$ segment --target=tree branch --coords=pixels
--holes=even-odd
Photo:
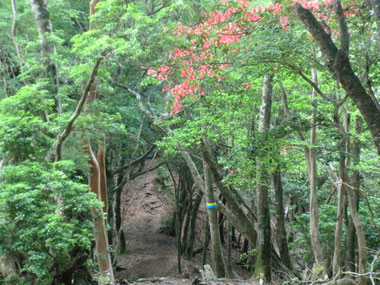
[[[337,47],[336,47],[331,38],[325,31],[323,27],[317,20],[310,11],[302,7],[300,4],[296,3],[295,6],[295,10],[298,17],[307,29],[310,32],[320,48],[325,61],[330,69],[334,65],[335,57],[338,51]]]
[[[59,161],[62,159],[62,155],[61,151],[63,143],[70,134],[72,129],[73,124],[80,114],[82,110],[87,98],[90,91],[90,89],[96,77],[101,63],[104,57],[105,53],[104,51],[99,58],[97,60],[93,68],[92,72],[79,101],[74,112],[70,118],[68,123],[63,131],[58,137],[55,143],[54,142],[55,156],[55,161]]]
[[[339,24],[341,35],[340,40],[341,38],[341,50],[348,55],[349,51],[349,34],[347,24],[342,7],[341,2],[340,0],[335,0],[334,3],[334,10],[337,16]]]
[[[138,163],[143,160],[154,150],[156,146],[153,143],[144,154],[143,154],[139,157],[134,160],[126,165],[123,166],[119,168],[112,172],[112,175],[114,175],[118,173],[122,172],[128,168],[129,167]]]

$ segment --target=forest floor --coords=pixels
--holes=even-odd
[[[122,198],[124,202],[125,211],[123,223],[127,246],[127,253],[119,256],[117,260],[117,268],[116,279],[122,281],[120,284],[153,284],[152,280],[159,284],[179,284],[188,285],[193,283],[196,278],[201,279],[200,274],[197,269],[201,263],[201,254],[195,255],[191,262],[182,259],[182,267],[184,274],[179,276],[177,266],[177,250],[175,246],[175,241],[173,237],[162,232],[163,221],[169,216],[172,210],[173,201],[170,201],[170,197],[156,181],[156,172],[151,172],[133,180],[124,190]],[[253,282],[233,280],[221,280],[218,282],[207,283],[209,284],[258,284]],[[159,279],[157,277],[166,277]]]

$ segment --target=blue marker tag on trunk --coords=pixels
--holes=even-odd
[[[212,203],[207,203],[207,206],[205,206],[209,209],[213,209],[216,208],[216,202]]]

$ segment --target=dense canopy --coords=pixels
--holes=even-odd
[[[241,276],[275,284],[311,284],[340,280],[341,284],[379,284],[380,272],[380,1],[227,0],[8,0],[0,2],[0,255],[1,284],[121,284],[124,280],[135,281],[137,275],[123,268],[123,260],[128,260],[127,236],[132,235],[126,221],[132,207],[126,198],[133,189],[138,177],[147,183],[153,173],[156,187],[166,200],[166,217],[162,221],[163,233],[174,236],[173,244],[177,249],[177,272],[186,272],[183,262],[201,267],[209,261],[216,278],[237,279]]]

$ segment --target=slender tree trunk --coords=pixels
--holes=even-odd
[[[310,225],[311,243],[316,266],[318,267],[322,267],[323,263],[322,251],[320,243],[319,235],[318,231],[319,227],[318,204],[317,191],[317,172],[316,149],[315,147],[316,143],[317,128],[316,125],[317,107],[316,98],[316,92],[313,88],[312,97],[313,103],[311,125],[312,125],[311,130],[310,144],[311,146],[309,149],[309,171],[310,193]],[[317,73],[315,69],[313,69],[313,75],[312,75],[314,83],[317,85],[318,83]]]
[[[358,269],[359,273],[365,273],[366,271],[367,253],[365,237],[365,233],[358,214],[359,203],[360,181],[360,174],[358,171],[354,171],[352,182],[352,186],[347,186],[346,188],[352,221],[354,225],[357,235],[357,239],[359,255]],[[353,161],[354,165],[358,164],[360,160],[360,144],[359,139],[355,138],[353,146]],[[357,117],[356,122],[356,131],[357,135],[360,135],[362,130],[362,121],[360,117]],[[365,285],[365,277],[359,277],[359,285]],[[349,180],[347,176],[346,181]]]
[[[107,184],[106,175],[105,154],[105,148],[104,139],[102,139],[98,145],[97,154],[97,160],[99,165],[100,179],[100,198],[103,203],[104,203],[103,210],[103,211],[106,215],[108,211],[108,205]]]
[[[196,223],[200,205],[202,200],[203,194],[199,189],[198,192],[194,201],[190,216],[189,229],[188,235],[187,238],[187,243],[185,253],[189,260],[192,258],[193,254],[194,245],[196,232]]]
[[[16,38],[16,34],[18,22],[18,18],[17,5],[16,0],[12,0],[12,4],[13,20],[11,30],[12,41],[13,41],[16,51],[16,53],[19,58],[22,62],[21,62],[23,65],[23,60],[21,54],[21,49],[17,42]]]
[[[181,250],[182,254],[186,252],[188,236],[189,232],[190,223],[190,219],[191,213],[190,213],[192,206],[193,201],[190,201],[191,197],[189,198],[188,204],[186,208],[186,212],[185,213],[182,221],[181,232],[180,239],[181,237]],[[183,201],[182,199],[182,209],[184,208]]]
[[[99,271],[103,274],[108,277],[111,284],[115,281],[112,268],[112,264],[109,250],[108,249],[108,241],[106,228],[102,210],[93,213],[95,214],[94,222],[94,226],[95,248],[95,254],[97,258],[99,267]],[[97,199],[101,201],[101,175],[98,162],[88,141],[87,146],[87,151],[90,157],[90,161],[89,162],[91,166],[90,171],[90,176],[89,185],[92,192],[96,194]]]
[[[51,79],[50,86],[50,91],[56,96],[58,95],[58,71],[56,63],[49,58],[56,53],[56,48],[54,44],[50,42],[48,37],[53,36],[53,30],[47,5],[48,1],[44,0],[30,0],[31,5],[36,19],[38,33],[40,37],[41,53],[47,73],[47,77]],[[56,97],[56,107],[58,116],[60,116],[62,109],[61,104],[61,100]]]
[[[106,180],[104,140],[101,140],[101,143],[98,143],[98,147],[97,158],[92,151],[90,141],[87,142],[87,148],[90,159],[90,163],[91,167],[90,172],[90,187],[92,191],[96,193],[99,201],[103,202],[103,211],[97,214],[94,221],[95,235],[95,252],[97,257],[100,273],[108,277],[110,284],[113,284],[115,281],[109,249],[109,245],[107,235],[106,223],[107,219],[106,220],[102,213],[107,213],[108,209],[107,184]],[[90,87],[89,94],[86,101],[86,105],[91,103],[100,98],[96,84],[92,83]],[[92,15],[96,12],[93,8],[93,4],[94,0],[90,1],[90,15]],[[38,0],[30,0],[34,2]],[[101,0],[97,0],[96,3],[100,1]]]
[[[318,230],[319,226],[318,210],[317,197],[317,174],[316,151],[314,147],[316,143],[316,138],[317,130],[315,122],[317,111],[317,107],[315,99],[316,94],[314,89],[312,95],[313,104],[311,124],[312,126],[311,130],[310,143],[311,147],[303,146],[305,158],[307,165],[308,176],[310,185],[310,203],[309,207],[310,215],[310,223],[311,245],[315,262],[315,267],[314,273],[320,274],[323,267],[323,259]],[[287,97],[285,89],[280,81],[279,83],[281,91],[284,111],[287,116],[291,115],[287,102]],[[304,135],[301,131],[295,131],[300,140],[304,142],[308,142],[307,141]],[[316,85],[318,84],[317,72],[313,69],[313,80]]]
[[[227,222],[227,255],[226,274],[228,278],[234,278],[235,276],[234,271],[233,273],[232,258],[232,227],[230,222],[228,220]]]
[[[348,196],[348,200],[350,208],[351,216],[357,233],[357,237],[359,254],[359,273],[362,274],[366,272],[367,251],[366,246],[365,235],[364,230],[360,221],[357,209],[356,202],[353,190],[349,187],[346,187],[346,191]],[[363,277],[359,277],[359,285],[364,285],[367,283],[365,282],[366,276],[361,276]]]
[[[241,205],[242,204],[239,198],[237,193],[228,187],[225,186],[222,181],[223,177],[219,170],[216,162],[209,150],[205,150],[203,153],[203,158],[207,163],[210,168],[212,174],[216,185],[219,189],[226,200],[229,208],[226,208],[222,202],[218,203],[218,210],[223,213],[224,216],[233,223],[240,233],[248,239],[251,244],[256,244],[257,234],[252,221],[248,217]]]
[[[273,174],[274,188],[275,192],[276,208],[276,236],[279,249],[280,255],[282,261],[288,268],[292,268],[292,264],[291,264],[288,246],[287,236],[285,228],[285,221],[283,201],[283,191],[281,177],[281,171],[279,165]]]
[[[176,208],[176,213],[175,218],[176,222],[175,229],[177,245],[177,269],[179,274],[183,273],[182,272],[181,261],[181,254],[182,252],[181,247],[182,249],[181,240],[181,218],[180,209],[181,211],[180,202],[180,187],[175,187]]]
[[[347,218],[349,219],[348,224],[347,234],[346,251],[346,270],[354,271],[356,270],[355,265],[356,264],[355,253],[356,244],[355,240],[356,234],[355,227],[351,218]],[[359,206],[359,199],[360,179],[361,181],[359,170],[353,170],[352,185],[354,188],[354,193],[353,191],[356,207],[357,210]],[[353,163],[355,167],[360,161],[360,140],[356,136],[353,141],[352,153]],[[362,118],[359,116],[356,117],[355,127],[357,136],[360,136],[362,132]]]
[[[350,118],[344,105],[340,106],[336,105],[334,107],[334,120],[337,127],[342,133],[342,137],[339,144],[340,144],[339,149],[340,154],[339,167],[339,173],[337,176],[337,198],[338,198],[336,226],[334,247],[333,264],[332,263],[334,277],[341,270],[342,240],[342,231],[344,214],[345,204],[344,200],[346,191],[346,185],[350,182],[346,180],[346,168],[350,161],[351,160],[347,159],[345,153],[349,153],[350,149],[350,141],[348,135],[350,131]],[[339,114],[339,109],[342,109],[343,124]],[[338,93],[339,88],[339,84],[337,83],[336,89]],[[336,100],[341,99],[337,95]]]
[[[224,216],[223,214],[219,212],[218,215],[218,219],[219,229],[220,239],[223,246],[225,244],[224,231]],[[222,198],[222,199],[223,204],[227,203],[226,202],[225,198]]]
[[[204,266],[207,262],[207,251],[210,239],[210,233],[209,218],[207,214],[206,217],[206,218],[204,230],[204,238],[202,254],[202,266]]]
[[[333,265],[333,276],[334,276],[338,273],[340,269],[341,259],[342,245],[341,247],[342,239],[342,232],[344,208],[343,198],[344,194],[343,181],[339,180],[341,181],[338,181],[337,190],[338,205],[337,206],[337,217],[336,221],[335,238],[334,246]]]
[[[204,161],[205,192],[206,190],[206,201],[208,208],[207,213],[208,211],[209,223],[210,227],[211,247],[211,254],[213,266],[217,277],[225,277],[225,266],[224,262],[223,257],[218,224],[217,216],[216,199],[215,201],[211,172],[209,166]]]
[[[370,0],[369,2],[371,3],[373,10],[373,14],[376,22],[377,28],[377,34],[379,50],[379,57],[380,55],[380,0]]]
[[[258,233],[257,238],[257,252],[255,272],[255,276],[262,278],[269,282],[271,281],[271,249],[272,251],[271,240],[270,213],[268,188],[269,180],[267,160],[268,155],[268,150],[262,150],[257,159],[257,196],[256,200],[257,204]],[[272,92],[273,88],[272,85],[273,75],[265,75],[263,85],[262,104],[260,110],[260,116],[258,130],[261,136],[265,136],[270,126],[272,102]]]

